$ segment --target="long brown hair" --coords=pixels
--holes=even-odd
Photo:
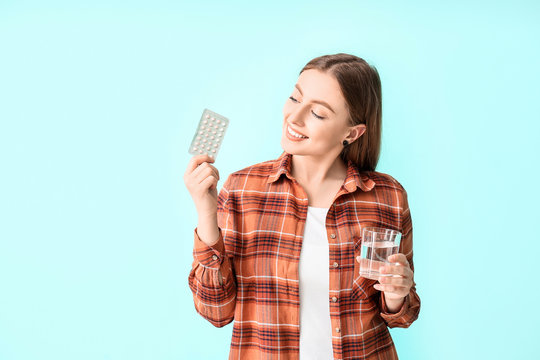
[[[311,69],[316,69],[329,72],[337,79],[346,102],[348,108],[350,126],[366,124],[366,132],[355,141],[344,148],[340,155],[346,165],[349,159],[362,171],[374,171],[379,158],[381,142],[382,124],[382,105],[381,82],[377,69],[369,64],[363,59],[353,55],[342,53],[331,55],[326,55],[314,58],[306,64],[300,72]]]

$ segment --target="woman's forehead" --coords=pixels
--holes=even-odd
[[[314,100],[321,100],[326,102],[337,112],[346,108],[345,100],[341,92],[339,84],[334,76],[329,73],[314,69],[310,69],[301,73],[298,79],[296,86],[300,88],[302,95]]]

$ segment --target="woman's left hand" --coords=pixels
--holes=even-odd
[[[397,275],[399,276],[379,276],[379,284],[375,284],[374,288],[383,292],[386,300],[393,302],[403,300],[408,295],[413,284],[413,272],[405,255],[400,253],[389,256],[388,259],[392,264],[387,264],[380,268],[380,272],[384,274]]]

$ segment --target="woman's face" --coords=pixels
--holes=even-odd
[[[365,129],[365,125],[358,125],[354,127],[349,127],[348,120],[348,109],[337,80],[332,75],[312,68],[301,73],[289,99],[285,103],[283,110],[284,120],[283,125],[281,145],[284,151],[294,155],[331,156],[337,157],[343,149],[343,140],[347,139],[350,143],[362,134]],[[291,130],[298,136],[290,135]]]

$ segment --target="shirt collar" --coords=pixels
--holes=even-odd
[[[358,186],[360,188],[364,191],[370,191],[375,186],[375,182],[370,177],[368,172],[360,172],[351,160],[348,160],[347,167],[347,175],[343,185],[347,192],[354,192]],[[272,183],[279,179],[282,174],[291,180],[293,179],[291,172],[292,155],[288,153],[284,152],[275,160],[270,172],[267,183]]]

